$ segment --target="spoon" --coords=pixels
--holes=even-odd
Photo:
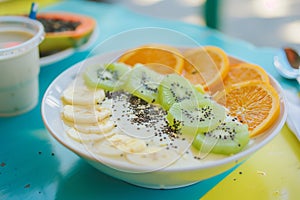
[[[300,65],[300,57],[299,55],[294,49],[290,48],[285,48],[283,49],[286,55],[287,59],[291,66],[292,67],[295,69],[299,69]]]
[[[274,58],[274,65],[281,76],[282,76],[288,79],[296,79],[300,86],[300,57],[298,53],[293,49],[289,48],[283,48]]]
[[[299,92],[300,88],[300,58],[297,52],[294,50],[290,48],[283,48],[274,58],[274,65],[279,73],[279,74],[288,79],[296,79],[299,85],[298,86]],[[296,114],[298,107],[297,103],[294,103],[292,100],[296,99],[296,101],[299,101],[299,98],[295,97],[296,98],[290,98],[295,96],[294,95],[293,93],[286,92],[286,95],[291,95],[288,99],[288,103],[289,113],[287,117],[287,124],[288,126],[297,137],[300,141],[300,128],[297,116]],[[300,93],[297,94],[300,96]]]

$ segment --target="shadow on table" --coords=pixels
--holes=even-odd
[[[193,185],[177,189],[159,190],[155,189],[151,189],[139,187],[111,177],[105,174],[100,172],[85,162],[86,161],[80,160],[77,164],[76,168],[80,169],[77,173],[73,173],[67,178],[62,181],[58,187],[56,199],[96,199],[94,198],[103,199],[126,199],[130,198],[131,200],[138,199],[167,199],[171,197],[177,199],[184,199],[188,193],[190,197],[194,197],[191,199],[198,199],[210,190],[214,185],[225,177],[231,170],[212,178],[198,183]]]

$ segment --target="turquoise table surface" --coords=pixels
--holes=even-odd
[[[188,36],[201,45],[215,45],[221,47],[228,53],[236,57],[262,66],[286,88],[291,88],[294,82],[282,79],[273,67],[273,56],[277,53],[277,49],[267,48],[258,48],[205,27],[197,26],[175,21],[170,21],[149,17],[134,13],[120,6],[108,4],[83,1],[67,1],[58,3],[40,11],[66,11],[79,13],[91,16],[97,20],[99,35],[91,47],[83,51],[76,52],[65,59],[41,68],[39,77],[40,83],[40,94],[39,103],[34,110],[20,116],[5,118],[0,118],[0,199],[125,199],[199,199],[231,172],[229,171],[212,178],[187,187],[169,190],[156,190],[137,187],[103,174],[92,167],[73,153],[54,140],[47,131],[42,121],[40,110],[42,96],[49,85],[60,73],[88,56],[95,45],[120,32],[137,28],[148,27],[157,27],[177,31]]]

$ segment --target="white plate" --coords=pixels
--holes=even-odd
[[[138,176],[134,173],[132,173],[132,170],[140,170],[139,166],[126,165],[124,162],[120,163],[113,159],[105,158],[98,160],[89,152],[79,144],[75,143],[66,135],[61,117],[62,102],[61,101],[61,94],[71,82],[75,79],[77,75],[81,73],[85,66],[102,63],[113,62],[120,54],[120,52],[115,52],[108,54],[104,54],[92,57],[86,60],[76,64],[65,71],[54,80],[46,91],[42,101],[42,114],[43,120],[47,128],[53,137],[62,144],[69,149],[80,156],[97,169],[112,176],[136,185],[152,188],[176,188],[192,184],[219,174],[226,171],[247,158],[274,138],[278,134],[285,122],[287,114],[286,103],[282,89],[276,80],[270,76],[271,83],[279,94],[281,110],[278,119],[264,133],[257,137],[253,138],[247,148],[237,154],[210,162],[206,162],[198,165],[193,165],[174,167],[169,167],[154,171],[145,173],[139,172]]]

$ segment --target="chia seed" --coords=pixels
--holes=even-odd
[[[53,19],[43,18],[41,17],[36,19],[43,24],[46,33],[58,32],[71,31],[77,30],[75,29],[82,23],[78,21],[63,20],[61,19]]]

